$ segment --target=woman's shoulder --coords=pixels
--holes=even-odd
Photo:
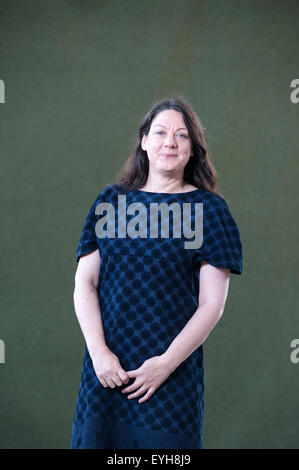
[[[118,188],[117,184],[113,183],[108,185],[107,185],[101,190],[98,193],[97,199],[100,199],[107,198],[112,195],[119,192],[119,188]]]
[[[200,199],[208,205],[217,206],[223,206],[227,205],[225,198],[221,195],[207,189],[199,189],[199,191],[198,192],[194,191],[194,194]]]

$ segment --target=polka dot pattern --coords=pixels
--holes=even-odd
[[[133,370],[141,366],[146,359],[163,354],[194,313],[198,306],[200,263],[206,259],[212,266],[229,268],[231,273],[242,274],[242,248],[239,230],[224,199],[206,190],[199,190],[178,194],[162,194],[135,190],[127,192],[116,185],[109,185],[101,192],[91,207],[84,224],[77,251],[77,261],[83,255],[98,249],[101,257],[98,290],[103,326],[107,345],[118,357],[124,370]],[[81,379],[75,412],[71,441],[71,448],[124,448],[149,448],[150,443],[163,443],[164,448],[201,448],[204,413],[204,378],[203,345],[186,358],[146,402],[138,403],[139,398],[128,400],[127,395],[121,393],[122,387],[104,388],[96,377],[87,347],[85,349]],[[150,219],[150,204],[165,202],[169,205],[175,201],[183,208],[182,203],[203,203],[203,242],[200,248],[186,249],[184,233],[180,238],[171,237],[173,217],[169,217],[170,237],[118,238],[120,220],[128,222],[136,216],[118,212],[118,195],[125,195],[127,206],[134,202],[142,203],[147,208],[147,230],[149,235]],[[95,227],[98,220],[104,216],[94,213],[99,202],[110,202],[115,209],[115,238],[108,237],[100,238],[96,236]],[[191,227],[195,227],[195,211],[191,212]],[[158,233],[161,233],[161,217],[158,221]]]

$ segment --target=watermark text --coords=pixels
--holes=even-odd
[[[290,344],[290,347],[293,348],[294,348],[290,355],[290,359],[293,364],[297,364],[299,361],[299,339],[293,339]]]
[[[1,364],[5,363],[5,344],[3,340],[1,338],[0,340],[0,364],[3,363]]]
[[[3,80],[1,78],[0,80],[0,104],[3,103],[1,104],[5,103],[5,85]]]
[[[168,204],[164,202],[160,203],[149,203],[150,211],[142,202],[133,202],[126,206],[126,195],[118,195],[118,206],[117,217],[113,204],[106,202],[102,202],[97,205],[94,213],[98,215],[103,215],[97,222],[95,226],[95,232],[98,238],[116,238],[116,221],[117,223],[117,234],[118,238],[124,238],[128,237],[134,239],[138,237],[143,238],[148,238],[148,224],[149,228],[150,238],[170,238],[170,212],[172,215],[172,234],[173,238],[179,238],[183,237],[193,241],[185,241],[183,246],[187,249],[197,249],[201,247],[203,242],[203,203],[195,203],[194,208],[193,225],[192,222],[192,203],[183,203],[181,208],[180,203],[174,202]],[[159,234],[159,213],[161,218],[160,235]],[[136,215],[128,221],[127,216]],[[194,225],[194,230],[191,226]]]
[[[292,103],[297,104],[299,101],[299,79],[293,79],[290,84],[290,87],[295,89],[291,92],[290,96],[290,99]]]

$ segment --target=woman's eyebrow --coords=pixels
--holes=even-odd
[[[160,126],[166,128],[166,127],[160,124],[155,124],[157,125],[153,125],[153,127],[158,126]],[[185,127],[184,128],[180,128],[176,129],[178,130],[182,129],[187,130]]]

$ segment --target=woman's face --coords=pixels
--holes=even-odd
[[[180,112],[173,110],[166,110],[161,112],[153,119],[148,136],[143,136],[141,144],[143,150],[147,152],[150,166],[154,167],[156,171],[166,174],[182,174],[185,166],[188,162],[191,155],[193,155],[192,148],[192,142],[184,121],[183,116]]]

